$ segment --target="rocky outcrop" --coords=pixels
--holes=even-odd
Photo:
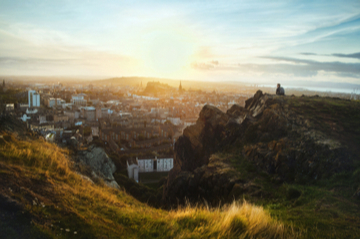
[[[234,105],[225,113],[215,107],[207,105],[203,108],[195,125],[186,128],[183,134],[175,144],[174,167],[170,172],[167,183],[164,185],[163,200],[165,204],[190,200],[204,199],[215,204],[216,202],[230,200],[246,192],[253,194],[266,194],[253,184],[251,179],[242,179],[230,161],[225,159],[235,156],[219,157],[218,153],[241,152],[241,156],[256,167],[260,171],[264,171],[273,176],[276,182],[293,181],[300,183],[312,181],[329,176],[333,173],[350,170],[352,165],[352,154],[339,141],[323,131],[319,131],[307,115],[294,110],[295,104],[300,105],[293,96],[280,96],[264,94],[259,90],[254,96],[246,101],[245,107]]]
[[[116,166],[115,165],[102,148],[93,146],[88,147],[88,149],[83,151],[78,151],[77,160],[90,167],[92,171],[91,175],[96,178],[101,177],[108,186],[116,188],[120,188],[119,187],[114,178],[113,174],[116,170]]]

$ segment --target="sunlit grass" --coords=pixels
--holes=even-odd
[[[124,191],[109,188],[101,180],[95,184],[83,178],[75,172],[67,151],[40,139],[26,141],[17,139],[13,135],[6,133],[1,133],[0,144],[0,164],[4,170],[0,172],[0,179],[6,179],[9,185],[4,188],[20,189],[20,191],[5,192],[24,204],[29,212],[34,215],[35,226],[53,237],[78,238],[292,238],[301,237],[292,228],[272,219],[268,212],[261,207],[244,202],[231,204],[223,207],[215,208],[209,208],[205,206],[189,206],[168,211],[153,208],[138,201]]]

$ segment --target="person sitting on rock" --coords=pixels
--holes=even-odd
[[[285,91],[283,87],[281,87],[280,83],[277,84],[276,95],[285,95]]]

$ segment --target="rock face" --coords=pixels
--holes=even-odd
[[[87,150],[83,151],[79,151],[78,154],[77,159],[91,168],[93,172],[92,173],[93,176],[98,176],[104,179],[105,183],[109,186],[116,188],[120,188],[119,187],[114,178],[113,174],[116,170],[116,169],[115,165],[102,148],[93,146],[92,144]]]
[[[260,194],[258,187],[251,182],[240,178],[237,170],[234,169],[231,163],[231,157],[225,157],[217,153],[225,153],[239,149],[243,158],[255,165],[259,169],[265,171],[280,182],[287,181],[301,182],[323,178],[336,172],[346,171],[352,168],[352,154],[336,139],[330,137],[322,131],[318,131],[311,120],[293,110],[294,103],[294,97],[287,97],[264,94],[259,90],[254,96],[246,101],[245,108],[237,105],[232,106],[225,114],[214,106],[204,106],[195,125],[190,126],[185,129],[183,134],[175,144],[174,167],[169,173],[168,182],[164,185],[163,200],[164,204],[183,203],[185,199],[197,201],[201,198],[214,203],[230,200],[237,196],[249,191],[255,194]]]

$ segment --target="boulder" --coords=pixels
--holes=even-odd
[[[94,171],[95,175],[101,177],[105,182],[108,185],[115,188],[119,188],[119,187],[114,178],[113,174],[116,170],[116,166],[115,165],[102,148],[93,146],[92,144],[87,150],[78,152],[78,160],[87,165]]]

